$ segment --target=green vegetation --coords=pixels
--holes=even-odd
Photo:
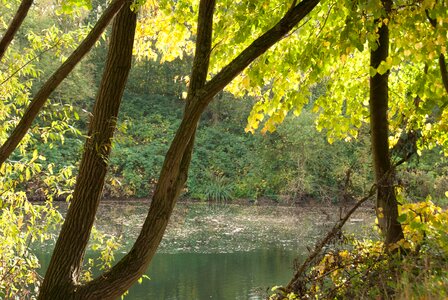
[[[447,211],[435,205],[429,199],[422,202],[403,205],[400,212],[399,220],[403,227],[406,238],[393,246],[398,251],[391,255],[382,241],[374,241],[366,239],[360,240],[345,236],[334,241],[329,249],[320,254],[315,263],[306,270],[305,274],[294,283],[296,293],[286,293],[282,287],[276,287],[272,290],[276,292],[271,298],[276,299],[374,299],[378,298],[397,299],[423,299],[446,298],[448,290],[448,282],[446,276],[448,269],[446,261],[448,254],[448,233]]]
[[[446,62],[448,33],[446,3],[442,1],[316,1],[219,1],[143,1],[113,0],[107,8],[97,1],[77,0],[32,2],[28,1],[1,1],[0,28],[4,34],[0,51],[0,233],[0,297],[24,297],[34,288],[40,289],[40,299],[61,298],[70,294],[82,299],[106,293],[111,298],[121,295],[142,275],[157,249],[178,196],[224,205],[237,198],[254,202],[263,198],[292,205],[310,201],[326,204],[354,203],[375,188],[377,222],[385,241],[358,241],[326,254],[309,269],[304,283],[286,289],[285,295],[329,297],[434,297],[439,286],[446,288],[446,220],[446,211],[433,205],[448,205],[447,118],[448,71]],[[118,247],[117,238],[99,233],[92,228],[100,198],[152,198],[151,208],[133,249],[114,267],[112,251]],[[39,264],[29,245],[54,238],[51,233],[64,219],[52,204],[57,198],[72,201],[43,286],[35,271]],[[92,229],[97,243],[92,247],[101,252],[107,275],[92,279],[91,265],[82,271],[83,259]],[[370,282],[377,274],[384,275],[381,290]],[[109,22],[118,13],[112,28],[97,42]],[[418,266],[424,270],[424,281],[417,281]],[[407,287],[414,280],[422,284]],[[367,286],[368,294],[359,294]],[[96,47],[82,60],[96,42]],[[35,205],[30,200],[43,201]]]

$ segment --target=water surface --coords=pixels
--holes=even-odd
[[[212,299],[248,299],[252,300],[265,299],[271,287],[288,283],[292,275],[294,260],[299,259],[307,254],[307,247],[312,246],[318,238],[322,236],[338,216],[330,217],[332,209],[324,212],[320,209],[281,207],[234,206],[216,207],[200,204],[182,204],[177,206],[161,245],[146,274],[151,278],[133,286],[125,299],[193,300]],[[101,230],[122,237],[123,246],[116,255],[118,260],[130,248],[146,215],[148,202],[131,203],[115,202],[101,204],[96,225]],[[39,253],[43,272],[48,263],[52,246],[48,245]],[[365,225],[370,226],[371,217],[368,213],[356,216],[357,220],[366,218]],[[96,256],[94,252],[88,250],[87,257],[91,258]],[[358,229],[362,226],[358,223],[353,225]]]

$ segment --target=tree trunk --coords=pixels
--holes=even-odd
[[[93,110],[93,117],[91,121],[73,197],[71,204],[57,242],[39,295],[39,299],[70,299],[75,295],[84,255],[94,221],[104,183],[113,136],[116,125],[121,100],[131,66],[133,45],[136,22],[136,14],[130,10],[131,1],[127,1],[118,14],[114,22],[107,60],[97,97]]]
[[[0,41],[0,60],[2,59],[6,50],[13,39],[16,33],[20,27],[23,21],[26,17],[31,6],[33,2],[33,0],[22,0],[22,1],[15,15],[3,37]]]
[[[51,279],[45,278],[43,289],[38,299],[116,299],[143,275],[160,243],[179,194],[187,178],[197,125],[201,115],[214,96],[253,61],[277,42],[295,26],[318,4],[320,0],[305,0],[292,7],[276,25],[258,38],[230,63],[208,82],[206,80],[211,49],[212,22],[215,0],[201,0],[199,6],[198,27],[196,41],[196,50],[184,116],[167,153],[149,211],[139,236],[132,248],[120,261],[107,272],[82,286],[77,284],[76,280],[79,273],[80,263],[85,248],[73,244],[85,242],[91,227],[98,203],[95,197],[90,196],[90,203],[87,196],[92,194],[92,182],[103,185],[97,179],[99,175],[96,169],[105,166],[105,161],[100,160],[101,155],[94,156],[96,152],[91,150],[92,146],[86,147],[85,152],[91,151],[92,159],[87,162],[88,153],[84,155],[76,188],[73,202],[65,221],[52,260],[47,274]],[[90,181],[81,179],[81,174],[90,173]],[[102,137],[103,131],[90,130]],[[76,260],[66,256],[77,256]],[[79,198],[82,194],[86,198]]]
[[[75,50],[67,59],[52,75],[38,91],[29,105],[20,121],[9,137],[0,148],[0,167],[14,150],[23,138],[41,109],[50,95],[69,74],[79,62],[89,51],[99,38],[111,20],[124,4],[125,0],[114,0],[105,11],[94,27],[87,36]]]
[[[403,238],[403,232],[400,224],[397,220],[398,214],[398,206],[395,193],[394,182],[394,171],[391,165],[388,138],[389,134],[388,129],[388,83],[389,71],[381,75],[377,73],[370,78],[370,113],[371,139],[373,160],[377,190],[376,210],[379,226],[385,237],[385,243],[388,244],[396,242]],[[377,49],[371,50],[370,57],[370,66],[376,69],[382,61],[387,59],[389,51],[389,32],[387,24],[383,23],[378,29]],[[391,8],[392,0],[382,0],[386,13],[389,13]],[[376,20],[377,24],[383,20]]]

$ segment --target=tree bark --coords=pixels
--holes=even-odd
[[[446,92],[448,95],[448,74],[446,62],[445,57],[443,53],[440,53],[439,58],[439,64],[442,82],[444,86]],[[427,8],[425,11],[427,18],[435,30],[437,27],[437,20],[430,17],[430,13],[429,12]],[[445,106],[445,105],[446,104],[442,105]]]
[[[372,151],[377,191],[376,210],[379,226],[384,235],[386,244],[397,242],[403,238],[403,233],[401,225],[397,220],[398,216],[398,204],[396,198],[394,184],[394,171],[391,165],[388,138],[389,135],[387,111],[388,113],[388,85],[389,71],[381,75],[377,73],[370,78],[370,115],[371,137]],[[380,20],[375,20],[378,24],[382,23],[378,30],[377,49],[371,50],[370,57],[370,66],[376,69],[382,61],[386,60],[389,54],[389,30],[387,25]],[[382,0],[387,15],[391,11],[392,0]]]
[[[285,16],[271,29],[257,39],[236,58],[212,79],[206,83],[211,45],[213,12],[216,0],[201,0],[199,10],[196,50],[187,100],[183,118],[174,138],[166,155],[149,211],[138,238],[130,251],[114,266],[110,270],[84,285],[76,285],[76,278],[71,274],[79,272],[79,259],[65,258],[54,258],[55,262],[50,264],[53,270],[52,277],[58,274],[66,278],[62,280],[51,279],[55,294],[47,293],[38,299],[61,299],[65,297],[72,299],[116,299],[144,274],[159,245],[180,192],[186,181],[194,143],[196,128],[201,115],[212,98],[246,67],[254,60],[282,38],[287,33],[318,4],[320,0],[305,0],[291,8]],[[94,218],[96,206],[86,201],[85,203],[78,202],[72,204],[63,227],[58,243],[67,245],[74,242],[79,243],[78,238],[74,234],[79,234],[79,230],[90,231],[91,224],[79,221],[86,218],[89,220]],[[71,249],[66,247],[62,250],[58,250],[57,256],[79,255],[79,250],[74,254]],[[64,274],[58,273],[58,264],[66,261],[73,261],[70,269],[65,262]],[[58,287],[62,283],[69,286],[62,294],[58,293]],[[93,164],[80,170],[87,172],[97,167]],[[73,227],[70,236],[65,233]],[[74,200],[78,195],[75,190]],[[76,210],[77,214],[69,212]],[[85,218],[84,213],[90,215]]]
[[[439,56],[439,64],[441,75],[442,81],[446,92],[448,95],[448,75],[447,66],[444,54],[442,52]]]
[[[75,298],[84,255],[99,203],[108,164],[108,160],[120,105],[132,61],[132,53],[136,22],[136,14],[130,10],[131,0],[127,0],[114,21],[107,60],[97,97],[93,110],[93,117],[89,127],[88,137],[85,144],[83,155],[72,201],[55,247],[38,299],[66,299]]]
[[[79,299],[94,299],[98,297],[102,299],[113,299],[129,288],[145,271],[153,257],[162,238],[178,196],[187,178],[197,124],[202,113],[213,97],[254,60],[277,42],[296,25],[318,4],[320,0],[305,0],[294,7],[271,29],[257,39],[228,65],[207,83],[202,84],[206,78],[206,73],[190,88],[187,97],[187,104],[182,121],[166,155],[149,211],[139,236],[130,252],[126,255],[113,267],[109,271],[78,289]],[[210,18],[210,15],[200,13],[204,11],[212,11],[211,6],[215,0],[201,0],[199,17],[198,26],[204,26],[203,30],[198,29],[198,36],[196,42],[196,51],[191,78],[195,78],[197,74],[204,74],[203,70],[207,69],[210,50],[208,46],[202,46],[202,43],[207,43],[210,32],[204,27],[212,21],[201,18]]]
[[[2,59],[8,47],[21,25],[23,21],[26,17],[31,6],[34,0],[22,0],[22,1],[15,15],[3,37],[0,41],[0,60]]]
[[[34,120],[50,95],[67,76],[88,52],[99,38],[111,20],[124,4],[125,0],[114,0],[105,11],[94,27],[87,36],[75,50],[67,59],[52,75],[38,91],[29,105],[20,121],[4,144],[0,148],[0,167],[15,149],[25,135]]]

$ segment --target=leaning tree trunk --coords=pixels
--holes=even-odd
[[[2,59],[9,45],[26,17],[31,6],[34,0],[22,0],[22,1],[18,9],[7,30],[4,35],[0,41],[0,60]]]
[[[131,65],[133,44],[136,24],[136,14],[129,9],[132,1],[128,0],[116,17],[114,21],[107,60],[97,97],[93,110],[93,117],[91,121],[72,201],[53,253],[38,299],[69,299],[74,297],[82,265],[84,255],[94,221],[104,183],[113,136],[122,97]]]
[[[78,179],[77,187],[80,191],[75,193],[73,203],[67,216],[58,242],[61,246],[53,256],[50,266],[52,272],[47,274],[51,279],[44,278],[45,291],[41,292],[39,299],[116,299],[132,285],[145,271],[155,253],[162,238],[178,196],[186,180],[192,152],[197,124],[201,115],[214,96],[252,62],[282,38],[316,7],[320,0],[304,0],[298,4],[294,1],[292,7],[277,24],[258,38],[208,82],[206,82],[208,71],[209,57],[211,52],[212,22],[215,0],[200,0],[195,56],[184,116],[167,153],[149,211],[138,238],[130,251],[115,265],[107,272],[102,274],[93,280],[83,285],[77,285],[76,277],[79,273],[80,263],[85,247],[75,246],[73,251],[70,243],[85,243],[85,236],[90,230],[98,203],[98,198],[91,198],[89,203],[87,187],[95,192],[90,181]],[[88,175],[88,171],[95,172],[94,176],[86,177],[99,184],[96,168],[105,166],[104,161],[98,159],[93,151],[90,165],[86,164],[88,154],[84,154],[79,177]],[[63,271],[58,271],[58,263],[63,263]],[[92,131],[103,137],[102,131]],[[85,151],[90,152],[91,141]],[[67,256],[79,256],[75,259],[65,257]],[[57,279],[58,274],[65,278]],[[90,221],[83,224],[82,220]],[[45,287],[45,281],[49,282]],[[79,196],[84,194],[85,198]],[[79,238],[80,233],[83,237]]]
[[[401,225],[397,220],[398,214],[398,205],[395,193],[394,182],[394,171],[391,164],[388,139],[389,134],[388,127],[388,85],[389,71],[381,75],[377,73],[370,78],[370,114],[371,136],[372,151],[377,191],[376,211],[380,229],[384,235],[386,244],[394,243],[403,238],[403,233]],[[384,22],[378,29],[377,49],[371,50],[370,57],[370,66],[376,69],[382,61],[387,59],[389,52],[389,32],[388,27]],[[391,8],[392,0],[382,0],[386,13],[389,13]],[[377,20],[378,24],[383,20]]]

